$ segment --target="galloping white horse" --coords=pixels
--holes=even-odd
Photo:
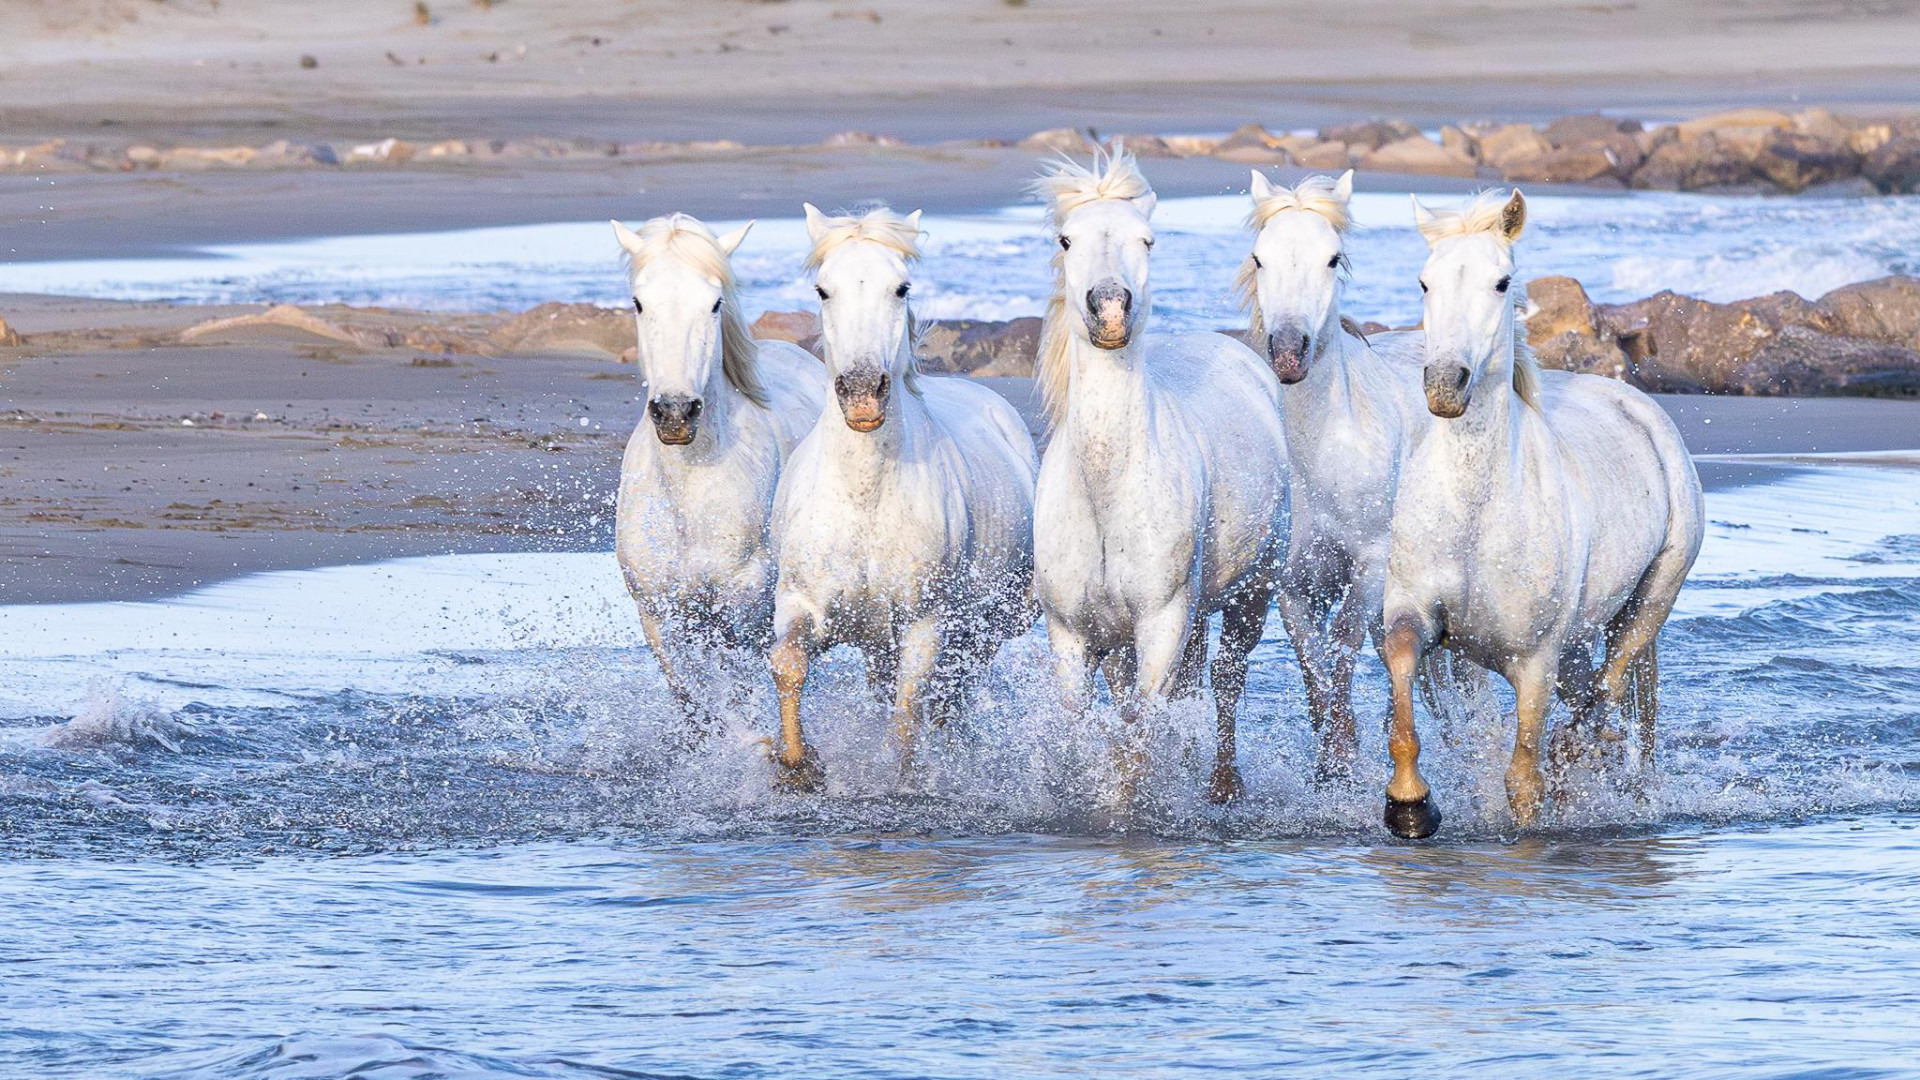
[[[1651,399],[1620,381],[1589,375],[1538,376],[1515,315],[1513,246],[1526,222],[1525,200],[1517,190],[1506,202],[1485,195],[1461,211],[1428,211],[1415,201],[1416,218],[1431,250],[1420,280],[1425,297],[1425,398],[1437,420],[1404,467],[1397,497],[1384,605],[1387,661],[1394,690],[1386,825],[1403,838],[1431,836],[1441,820],[1417,767],[1419,747],[1412,711],[1412,680],[1423,655],[1438,643],[1508,678],[1517,696],[1517,735],[1506,782],[1511,812],[1522,827],[1534,822],[1546,794],[1540,761],[1546,713],[1556,689],[1573,710],[1574,724],[1554,735],[1556,763],[1599,735],[1611,703],[1625,701],[1637,715],[1642,768],[1651,767],[1657,706],[1656,637],[1698,552],[1703,533],[1703,499],[1694,467],[1671,420]],[[1604,659],[1596,680],[1591,649],[1596,635],[1604,635]]]
[[[1313,725],[1320,741],[1320,775],[1350,775],[1357,744],[1350,692],[1356,652],[1369,635],[1378,635],[1394,501],[1404,454],[1430,419],[1421,400],[1418,333],[1385,333],[1366,338],[1339,313],[1348,260],[1344,251],[1353,174],[1309,177],[1293,188],[1274,186],[1256,169],[1251,181],[1253,248],[1235,283],[1251,315],[1251,342],[1265,351],[1280,382],[1290,473],[1292,531],[1279,591],[1280,611],[1299,658]]]
[[[651,647],[677,703],[690,713],[696,709],[678,670],[688,648],[716,645],[764,649],[770,641],[774,576],[766,530],[779,472],[792,447],[825,403],[826,377],[820,362],[792,344],[752,340],[737,304],[730,258],[751,225],[719,238],[693,216],[674,214],[649,220],[637,232],[612,222],[628,258],[641,368],[648,392],[647,416],[632,434],[624,455],[616,516],[616,553]]]
[[[862,650],[874,682],[894,682],[894,726],[904,770],[911,768],[914,738],[927,716],[942,722],[1001,643],[1032,625],[1032,514],[1036,461],[1031,438],[1016,411],[990,389],[967,380],[923,377],[916,368],[916,325],[909,306],[909,264],[918,258],[919,212],[903,217],[881,208],[857,217],[826,217],[809,204],[806,209],[827,362],[838,404],[821,412],[780,482],[773,524],[779,571],[774,620],[779,641],[769,657],[782,713],[782,745],[777,757],[783,784],[805,790],[818,789],[824,774],[801,729],[800,700],[812,657],[838,643]]]
[[[1213,674],[1218,740],[1208,796],[1223,803],[1241,792],[1233,738],[1249,653],[1260,638],[1288,534],[1287,459],[1275,378],[1256,353],[1214,332],[1144,335],[1150,304],[1148,274],[1155,195],[1128,153],[1096,156],[1093,171],[1063,160],[1037,180],[1060,249],[1053,260],[1057,283],[1044,320],[1038,375],[1054,434],[1041,468],[1035,513],[1035,592],[1044,609],[1060,678],[1077,706],[1086,702],[1096,662],[1130,719],[1141,703],[1195,691],[1207,651],[1207,621],[1214,612],[1225,613]],[[1122,780],[1131,791],[1139,763],[1132,753]]]

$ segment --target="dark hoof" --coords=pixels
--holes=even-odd
[[[1391,833],[1403,839],[1424,839],[1436,834],[1443,818],[1429,796],[1413,801],[1404,801],[1388,798],[1383,821]]]
[[[1244,784],[1236,767],[1229,765],[1214,769],[1208,791],[1208,800],[1215,805],[1225,805],[1244,797]]]
[[[776,757],[776,768],[775,783],[779,789],[795,793],[816,794],[822,791],[825,785],[824,769],[811,746],[805,748],[801,762],[796,765],[791,765]]]

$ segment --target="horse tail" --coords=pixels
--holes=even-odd
[[[1421,694],[1430,714],[1437,720],[1449,725],[1465,719],[1472,704],[1484,687],[1484,672],[1476,665],[1456,658],[1445,648],[1436,648],[1429,651],[1423,663],[1418,680]]]

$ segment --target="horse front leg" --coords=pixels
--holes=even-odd
[[[1266,624],[1268,607],[1272,598],[1272,587],[1262,586],[1243,591],[1224,611],[1219,647],[1211,669],[1216,709],[1216,759],[1207,795],[1213,803],[1223,804],[1238,798],[1244,793],[1244,785],[1237,767],[1236,735],[1238,707],[1244,693],[1250,652],[1257,646]]]
[[[944,676],[935,670],[942,653],[942,638],[937,624],[930,618],[910,624],[900,633],[894,662],[895,688],[893,711],[893,734],[899,749],[901,776],[905,779],[912,773],[917,738],[924,722],[928,698],[937,690],[931,684]]]
[[[660,669],[671,699],[689,729],[685,734],[689,744],[695,744],[704,737],[711,723],[710,715],[694,699],[683,683],[679,669],[667,639],[666,620],[660,615],[644,608],[640,609],[640,620],[649,649]]]
[[[811,620],[801,615],[790,622],[770,653],[769,663],[779,702],[783,744],[776,755],[777,783],[787,789],[804,792],[817,792],[824,787],[824,771],[815,751],[804,742],[800,712],[801,697],[817,647]]]
[[[1430,787],[1418,771],[1420,745],[1415,724],[1413,699],[1415,675],[1424,657],[1433,645],[1433,635],[1425,630],[1418,619],[1408,617],[1397,619],[1387,632],[1384,652],[1392,687],[1392,711],[1387,744],[1394,768],[1388,784],[1384,821],[1394,835],[1408,839],[1422,839],[1435,834],[1441,822],[1441,814],[1432,802]]]
[[[1086,637],[1062,619],[1050,612],[1047,616],[1047,633],[1055,677],[1063,708],[1070,717],[1083,716],[1092,702],[1095,658],[1093,650]]]

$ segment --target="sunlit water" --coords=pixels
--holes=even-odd
[[[222,246],[186,258],[25,263],[0,267],[0,290],[205,302],[340,302],[450,310],[518,309],[555,299],[623,306],[628,300],[611,229],[604,221]],[[1848,283],[1920,270],[1920,197],[1797,199],[1638,192],[1588,197],[1535,195],[1518,257],[1525,277],[1565,273],[1580,278],[1599,301],[1624,302],[1667,288],[1721,302],[1789,289],[1811,298]],[[1041,313],[1053,241],[1042,231],[1038,207],[1017,207],[995,213],[926,217],[925,261],[915,275],[915,307],[924,317],[1001,319]],[[1214,327],[1240,320],[1231,295],[1232,272],[1251,247],[1241,226],[1248,204],[1240,196],[1164,199],[1155,215],[1154,304],[1165,326]],[[1419,321],[1417,274],[1425,255],[1405,194],[1360,193],[1352,206],[1360,228],[1349,243],[1352,271],[1346,313],[1401,326]],[[807,239],[796,209],[795,218],[760,221],[734,260],[751,311],[810,309],[816,301],[801,267]],[[637,199],[625,212],[634,220],[673,209]],[[1458,196],[1424,196],[1431,206],[1458,202]]]
[[[1316,788],[1298,681],[1275,619],[1256,658],[1240,753],[1251,797],[1223,811],[1203,802],[1208,718],[1195,706],[1159,724],[1142,806],[1114,809],[1109,710],[1063,717],[1046,685],[1037,635],[1006,647],[966,716],[931,741],[924,774],[904,786],[853,658],[832,656],[809,689],[808,718],[831,778],[824,797],[776,794],[760,740],[774,725],[762,678],[746,677],[725,731],[685,752],[608,554],[460,556],[248,577],[169,601],[0,608],[0,1076],[176,1077],[781,1077],[1690,1075],[1905,1076],[1914,1070],[1920,920],[1920,483],[1910,469],[1783,466],[1772,481],[1710,493],[1708,546],[1662,643],[1664,709],[1658,778],[1581,775],[1541,830],[1515,835],[1500,791],[1510,727],[1501,694],[1426,727],[1426,764],[1448,822],[1436,843],[1393,844],[1377,825],[1385,756],[1378,726],[1362,725],[1367,766],[1356,787]],[[1384,714],[1379,670],[1362,672],[1362,716]]]

